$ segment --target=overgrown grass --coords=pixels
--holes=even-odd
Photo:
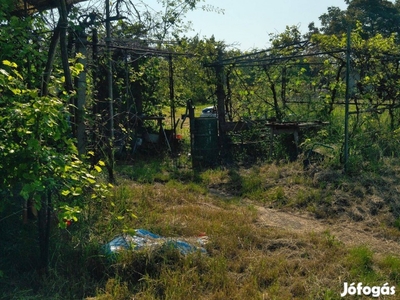
[[[100,202],[91,203],[85,218],[71,228],[69,232],[54,230],[50,268],[48,275],[39,275],[35,270],[34,258],[37,252],[31,227],[11,226],[11,217],[0,227],[3,253],[0,268],[1,299],[230,299],[339,299],[345,281],[380,286],[386,282],[400,288],[400,258],[391,254],[375,253],[367,246],[348,247],[329,232],[302,233],[275,227],[267,227],[259,222],[257,206],[304,210],[334,220],[345,215],[348,204],[343,204],[345,212],[337,213],[338,202],[349,203],[359,198],[357,205],[389,187],[388,179],[381,179],[376,186],[374,176],[358,178],[347,177],[335,171],[320,170],[303,172],[299,163],[281,165],[267,164],[245,169],[225,168],[196,172],[188,168],[177,168],[173,163],[160,161],[146,164],[142,162],[120,167],[118,182],[111,196]],[[100,246],[123,232],[129,233],[136,228],[144,228],[165,237],[195,239],[205,233],[210,240],[206,245],[207,254],[195,253],[183,256],[175,249],[169,248],[126,252],[113,259],[107,259]]]

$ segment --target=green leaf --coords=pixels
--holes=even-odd
[[[17,88],[13,88],[9,87],[9,90],[15,95],[20,95],[22,91],[20,90],[22,89]]]
[[[71,192],[70,190],[64,190],[60,193],[64,196],[68,196]]]
[[[39,97],[38,96],[38,91],[36,90],[30,90],[29,93],[30,97],[35,98]]]
[[[72,195],[74,196],[78,196],[82,195],[82,188],[78,187],[77,187],[72,191]]]
[[[91,184],[95,184],[96,182],[97,181],[91,178],[88,178],[87,176],[86,180]]]
[[[0,73],[8,77],[9,75],[9,73],[3,69],[0,69]]]
[[[20,194],[24,199],[26,201],[28,200],[30,195],[28,191],[23,189],[22,189],[20,193]]]
[[[93,167],[95,168],[97,172],[102,172],[102,171],[101,167],[100,167],[96,165]]]
[[[95,175],[94,177],[93,175],[89,173],[85,173],[85,176],[88,178],[95,179]]]
[[[84,70],[84,65],[80,63],[76,63],[75,66],[76,70],[81,72],[82,71]]]
[[[15,63],[11,62],[7,60],[3,60],[2,62],[4,65],[9,66],[13,68],[17,68],[19,66]]]

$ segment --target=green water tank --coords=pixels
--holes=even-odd
[[[209,167],[217,165],[219,157],[218,132],[218,127],[217,118],[194,118],[192,125],[191,132],[192,154],[192,164],[194,168]]]

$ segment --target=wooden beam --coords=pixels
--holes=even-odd
[[[57,8],[57,1],[49,0],[15,0],[14,3],[14,7],[12,11],[11,10],[11,15],[20,17],[33,14],[37,12],[41,12],[46,10],[53,9]],[[86,1],[88,0],[66,0],[66,5],[76,4],[77,3]],[[26,8],[25,5],[25,1],[26,3]]]

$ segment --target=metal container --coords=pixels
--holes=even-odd
[[[218,132],[217,118],[194,118],[192,122],[191,134],[192,164],[194,168],[209,167],[217,165],[219,157]]]

